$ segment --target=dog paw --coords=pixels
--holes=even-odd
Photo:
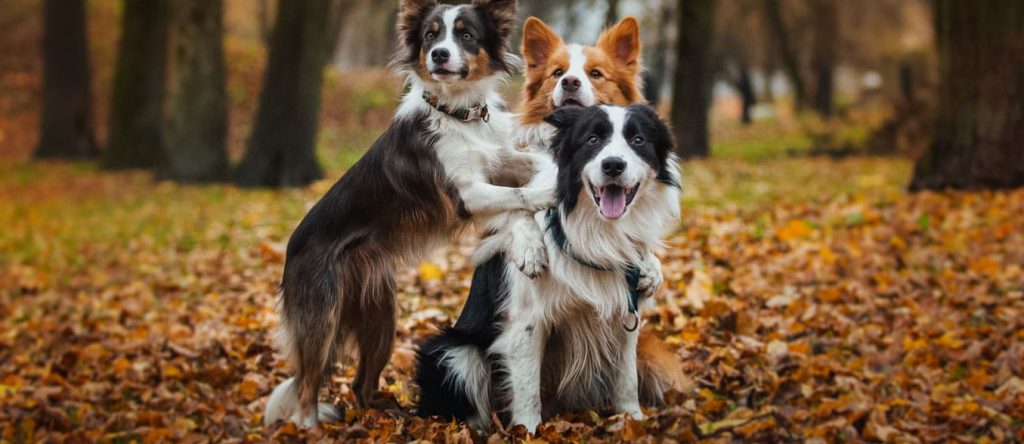
[[[643,298],[650,297],[654,295],[657,289],[663,282],[663,277],[660,260],[653,255],[648,254],[644,261],[639,265],[640,277],[638,283],[638,288]]]
[[[624,414],[629,416],[635,421],[642,421],[646,419],[645,414],[638,407],[636,409],[624,412]]]
[[[524,209],[532,212],[545,210],[555,205],[555,194],[553,189],[529,188],[521,188],[525,207]]]
[[[538,416],[532,416],[524,418],[517,418],[512,421],[512,426],[516,426],[520,425],[524,426],[527,432],[532,434],[536,433],[537,428],[541,423],[541,418]]]
[[[513,244],[509,251],[510,258],[520,271],[532,279],[540,276],[548,268],[548,260],[546,248],[541,235],[532,233],[527,235],[524,233],[513,237]]]

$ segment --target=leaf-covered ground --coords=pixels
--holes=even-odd
[[[902,194],[909,164],[895,159],[774,159],[751,163],[737,158],[693,163],[684,166],[686,193],[682,225],[662,254],[666,282],[646,323],[675,347],[698,388],[696,393],[672,393],[665,408],[647,410],[649,420],[638,422],[588,412],[557,418],[542,426],[539,439],[605,441],[672,438],[680,441],[731,440],[1017,441],[1024,439],[1024,192]],[[0,441],[26,442],[46,439],[88,441],[266,440],[288,438],[463,441],[525,437],[524,430],[499,430],[490,436],[477,436],[461,425],[409,417],[417,392],[409,383],[415,344],[456,317],[470,279],[466,258],[474,243],[472,235],[401,275],[399,339],[383,384],[404,407],[401,411],[358,411],[348,390],[352,370],[340,366],[323,397],[348,408],[345,423],[306,433],[287,425],[265,429],[259,424],[266,395],[289,371],[269,347],[283,247],[291,229],[331,181],[296,191],[245,191],[226,186],[183,187],[154,181],[143,173],[101,173],[82,165],[27,164],[0,170]]]

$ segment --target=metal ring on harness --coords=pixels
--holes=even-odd
[[[639,325],[640,321],[639,317],[637,312],[633,311],[628,312],[633,316],[633,318],[634,322],[632,327],[628,327],[624,322],[623,326],[628,332],[632,332],[636,331]]]

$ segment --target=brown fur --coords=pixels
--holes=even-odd
[[[685,374],[678,355],[659,337],[649,330],[642,330],[639,336],[637,348],[637,360],[640,388],[640,397],[642,405],[656,405],[661,403],[664,391],[673,390],[683,393],[690,393],[694,387],[693,383]]]
[[[586,72],[596,69],[602,73],[602,78],[590,78],[595,88],[595,97],[600,104],[627,105],[645,102],[640,90],[641,45],[638,34],[638,24],[635,18],[628,17],[602,32],[596,46],[585,46],[583,51],[587,57]],[[522,124],[538,124],[543,122],[543,118],[554,111],[552,96],[559,81],[552,73],[557,69],[567,69],[569,62],[568,47],[561,38],[542,21],[535,17],[529,17],[524,24],[524,35],[521,51],[526,61],[526,78],[520,110]]]

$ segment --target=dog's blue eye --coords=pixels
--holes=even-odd
[[[640,136],[636,136],[632,139],[631,143],[634,145],[642,145],[645,141],[646,140],[642,137]]]
[[[591,135],[587,140],[588,145],[596,145],[599,141],[600,143],[600,138],[595,135]]]
[[[472,34],[468,32],[463,32],[465,33],[461,34],[461,37],[463,41],[469,41],[473,40],[473,36]]]
[[[556,77],[560,77],[564,72],[561,68],[557,69],[553,72],[552,76]]]

